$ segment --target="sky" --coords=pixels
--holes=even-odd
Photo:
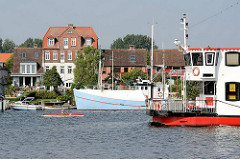
[[[0,13],[1,17],[0,32],[0,37],[4,40],[7,38],[14,41],[18,46],[28,38],[42,38],[50,26],[66,26],[69,24],[74,24],[74,26],[92,26],[99,39],[99,43],[103,49],[109,49],[114,40],[125,37],[128,34],[137,34],[146,35],[151,37],[151,25],[154,24],[154,39],[155,43],[159,48],[170,49],[176,48],[174,43],[174,39],[178,39],[183,42],[183,26],[179,23],[184,13],[187,14],[187,20],[189,24],[189,28],[188,32],[189,36],[187,43],[192,47],[198,48],[201,47],[240,47],[240,0],[0,0]]]

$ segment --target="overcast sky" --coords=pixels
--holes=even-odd
[[[161,48],[163,43],[164,48],[176,48],[172,41],[176,38],[183,42],[183,32],[181,28],[180,19],[183,13],[187,13],[189,25],[189,35],[188,44],[192,47],[240,47],[240,0],[0,0],[0,13],[1,17],[0,32],[0,36],[3,40],[7,38],[14,41],[18,45],[22,43],[29,37],[42,39],[47,30],[51,26],[66,26],[69,24],[74,24],[74,26],[92,26],[100,40],[102,48],[108,49],[113,41],[120,37],[124,37],[128,34],[139,34],[151,36],[151,25],[154,19],[157,24],[155,25],[154,40],[157,46]]]

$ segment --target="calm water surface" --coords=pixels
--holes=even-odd
[[[163,127],[158,127],[150,126],[151,117],[146,115],[144,111],[91,111],[68,110],[67,113],[83,113],[85,117],[57,118],[48,118],[40,116],[43,114],[56,113],[60,113],[60,110],[43,111],[29,112],[8,110],[4,113],[0,113],[0,158],[6,159],[11,158],[57,158],[110,159],[130,158],[135,159],[176,158],[240,158],[240,127],[222,127],[200,128]]]

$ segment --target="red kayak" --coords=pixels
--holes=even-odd
[[[76,116],[81,117],[85,115],[82,114],[46,114],[41,116],[46,117],[78,117]]]

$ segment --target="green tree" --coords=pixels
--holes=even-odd
[[[5,66],[11,73],[13,66],[13,58],[14,54],[13,53],[7,61],[6,60]]]
[[[84,86],[89,86],[96,85],[98,80],[98,70],[99,54],[99,50],[93,47],[86,47],[83,49],[83,53],[78,52],[78,57],[76,58],[74,64],[75,62],[74,77],[74,84],[76,88],[81,88]]]
[[[111,45],[111,49],[128,49],[129,47],[129,45],[134,45],[136,49],[145,49],[150,50],[151,48],[151,38],[146,35],[139,35],[130,34],[126,35],[123,39],[121,38],[116,39]],[[157,47],[158,46],[154,45],[154,48],[157,49]]]
[[[48,87],[53,86],[54,88],[55,91],[59,85],[60,87],[60,85],[64,83],[63,82],[58,72],[57,71],[56,66],[53,66],[52,69],[47,70],[43,76],[43,85],[47,86]]]
[[[6,39],[5,40],[2,48],[2,52],[9,53],[15,52],[14,51],[14,47],[16,46],[14,42],[12,40]]]
[[[136,78],[137,80],[138,78],[139,77],[144,80],[146,79],[146,76],[144,72],[140,69],[135,69],[131,70],[131,71],[124,74],[123,75],[122,77],[123,81],[131,84],[134,82],[136,82]]]
[[[4,52],[3,51],[3,49],[2,46],[3,48],[2,44],[3,46],[2,42],[2,38],[0,38],[0,53]]]
[[[36,39],[30,38],[28,38],[25,42],[20,45],[19,47],[23,47],[32,48],[35,46],[39,47],[40,49],[42,46],[42,40],[40,39],[34,38]]]

